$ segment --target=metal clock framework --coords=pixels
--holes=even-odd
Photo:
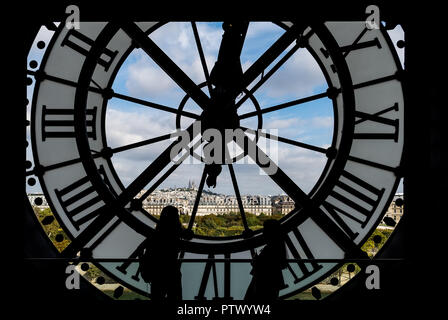
[[[319,259],[365,258],[365,253],[360,248],[381,221],[401,178],[401,165],[404,141],[404,105],[401,64],[385,29],[369,29],[365,22],[328,22],[324,24],[304,25],[292,23],[277,23],[285,32],[242,76],[242,90],[260,75],[266,67],[293,44],[293,50],[308,50],[318,64],[327,82],[328,90],[319,95],[306,97],[303,101],[326,97],[333,101],[334,123],[332,146],[320,151],[327,156],[327,162],[321,176],[310,193],[303,192],[292,179],[279,168],[270,177],[295,203],[295,209],[280,220],[289,256],[297,259],[284,270],[285,288],[280,291],[281,298],[288,298],[308,288],[330,274],[342,264],[335,262],[319,262]],[[119,94],[111,90],[118,70],[133,49],[140,47],[205,111],[215,103],[147,36],[165,23],[147,22],[130,23],[86,22],[78,30],[65,28],[62,24],[55,30],[38,70],[28,72],[35,80],[31,117],[31,135],[34,163],[27,175],[37,177],[54,214],[72,240],[61,256],[73,257],[80,252],[91,258],[135,258],[145,237],[153,231],[157,221],[144,210],[136,197],[148,183],[154,191],[163,180],[155,177],[165,168],[167,176],[176,169],[169,156],[175,142],[155,160],[129,186],[125,188],[110,159],[119,150],[107,146],[105,118],[108,101]],[[231,263],[230,259],[251,259],[255,251],[263,247],[262,231],[251,232],[245,224],[245,233],[238,236],[217,238],[195,235],[190,241],[183,241],[183,259],[228,259],[222,262],[186,262],[182,264],[183,299],[242,299],[251,279],[249,263]],[[125,286],[147,296],[147,287],[139,275],[137,262],[96,263],[96,265]],[[192,116],[178,108],[177,116]],[[250,98],[250,89],[244,93]],[[152,107],[164,109],[154,103]],[[196,121],[205,120],[198,115]]]

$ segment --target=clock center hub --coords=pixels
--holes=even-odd
[[[207,110],[203,111],[201,115],[201,127],[203,131],[210,129],[216,129],[224,133],[225,129],[235,129],[239,127],[240,123],[238,115],[236,111],[232,109],[223,110],[222,108],[215,108],[217,107]]]

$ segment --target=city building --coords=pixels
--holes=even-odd
[[[32,206],[40,209],[44,209],[49,207],[49,206],[44,195],[40,193],[30,193],[29,195],[28,193],[28,198]]]
[[[188,181],[188,187],[163,189],[154,191],[150,196],[143,200],[142,205],[147,212],[154,215],[159,215],[162,210],[165,206],[170,205],[177,207],[181,215],[191,215],[197,195],[197,188],[193,181]],[[295,206],[294,202],[289,196],[285,195],[266,196],[262,195],[241,195],[241,201],[245,212],[257,215],[263,214],[268,215],[279,214],[283,215],[287,214],[293,210]],[[213,193],[204,189],[199,203],[196,215],[220,214],[239,213],[239,206],[236,196]],[[398,224],[403,214],[403,194],[397,192],[384,217],[390,217]],[[48,208],[48,204],[43,194],[33,193],[28,195],[31,204],[40,209]],[[137,197],[141,197],[145,192],[144,190],[139,193]]]
[[[403,193],[396,193],[394,197],[392,202],[390,204],[387,211],[386,212],[385,217],[389,217],[391,218],[397,223],[399,222],[403,215],[404,208],[403,201]]]

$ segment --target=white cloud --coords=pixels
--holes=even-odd
[[[276,33],[282,30],[280,27],[272,23],[268,22],[253,22],[249,24],[249,27],[246,35],[246,39],[250,39],[255,37],[264,36],[271,33]]]
[[[158,117],[148,114],[133,112],[126,112],[109,108],[106,119],[107,126],[106,131],[108,143],[112,147],[121,146],[171,132],[174,128],[171,119]],[[305,191],[310,191],[320,175],[325,163],[325,158],[319,153],[281,143],[278,143],[278,157],[272,157],[278,159],[278,163],[281,169],[289,175],[297,185]],[[170,144],[168,140],[162,143],[158,143],[115,154],[112,159],[113,163],[122,182],[127,186],[134,179]],[[239,165],[238,173],[240,188],[244,193],[275,194],[281,191],[268,176],[259,176],[258,167],[245,161],[243,165]],[[178,168],[173,175],[165,182],[163,186],[181,186],[186,185],[189,179],[194,179],[198,184],[202,170],[202,165],[192,164],[186,164]],[[224,174],[219,178],[220,185],[211,191],[232,194],[233,190],[229,177]],[[293,127],[295,122],[304,120],[297,119],[290,123]],[[229,169],[224,168],[223,172]],[[288,125],[287,121],[283,124]]]
[[[163,26],[152,33],[150,37],[178,66],[188,77],[198,84],[205,81],[205,76],[196,45],[190,23],[170,23]],[[141,96],[153,99],[168,97],[178,96],[180,101],[182,93],[174,81],[160,68],[141,50],[136,50],[133,54],[136,58],[136,62],[129,64],[127,71],[126,89],[133,95]],[[221,39],[222,31],[218,31],[202,23],[198,23],[198,32],[200,36],[203,49],[208,70],[210,72],[216,60],[216,55]]]
[[[301,49],[259,90],[270,97],[280,97],[293,93],[298,96],[310,95],[315,88],[324,84],[325,80],[317,64],[307,51]],[[174,123],[169,117],[164,118],[150,114],[134,113],[115,108],[108,111],[107,120],[108,143],[113,146],[119,146],[167,133],[174,129]],[[194,82],[199,83],[205,79],[190,24],[186,23],[166,24],[150,36]],[[161,99],[176,99],[184,95],[162,70],[156,66],[146,54],[140,50],[135,52],[135,62],[128,64],[126,85],[130,93],[142,95],[153,101],[152,96]],[[279,143],[279,165],[305,192],[310,190],[320,175],[326,160],[321,154],[301,148]],[[114,155],[112,159],[125,184],[130,183],[168,145],[161,143]],[[278,118],[266,117],[264,128],[280,129],[279,135],[295,139],[304,133],[304,128],[328,128],[332,123],[332,117],[298,118]],[[247,164],[243,165],[234,165],[242,193],[276,194],[283,191],[267,176],[259,176],[259,168],[255,165]],[[210,72],[215,62],[222,37],[222,28],[204,23],[197,23],[198,29]],[[164,186],[186,185],[189,179],[194,179],[198,184],[202,171],[202,165],[185,164],[179,167],[167,181]],[[277,26],[270,24],[253,24],[248,31],[247,42],[257,48],[256,39],[277,30]],[[233,188],[228,174],[223,173],[218,179],[218,187],[212,191],[233,194]],[[254,110],[249,101],[239,112]],[[243,63],[243,70],[247,69],[252,62],[246,59]],[[256,118],[245,121],[255,123]],[[263,52],[267,47],[261,47],[259,52]]]
[[[285,119],[277,119],[271,120],[267,122],[265,127],[268,129],[280,129],[289,128],[296,125],[300,122],[300,119],[298,118],[289,118]]]
[[[204,53],[207,56],[213,57],[213,64],[216,59],[220,44],[222,39],[223,31],[221,27],[215,28],[206,23],[197,23],[197,27]],[[209,68],[211,66],[208,64]]]
[[[106,135],[109,147],[117,147],[126,145],[173,132],[175,128],[173,116],[168,114],[164,116],[159,112],[129,112],[121,111],[111,107],[109,107],[106,116]]]
[[[159,68],[153,63],[143,54],[137,53],[139,57],[136,63],[129,65],[127,71],[128,77],[126,83],[126,87],[130,94],[140,96],[159,97],[165,95],[177,87],[175,83]]]
[[[306,133],[310,134],[318,132],[323,134],[330,133],[328,129],[332,128],[334,122],[333,117],[326,117],[316,116],[318,117],[304,118],[296,117],[278,118],[274,118],[276,117],[266,119],[265,123],[264,128],[271,129],[278,129],[278,135],[283,137],[295,139],[299,136],[301,141],[307,140],[302,136]],[[320,130],[324,129],[324,132],[320,132]],[[331,139],[331,135],[329,138]]]
[[[313,94],[314,90],[319,87],[326,84],[325,79],[317,63],[308,51],[300,48],[263,86],[260,90],[260,93],[263,93],[270,97],[276,98],[293,94],[295,96],[299,97]]]
[[[310,120],[312,127],[317,128],[328,128],[333,126],[334,125],[334,121],[333,117],[315,117]]]

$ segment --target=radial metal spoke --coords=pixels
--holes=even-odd
[[[202,142],[203,141],[199,140],[190,148],[190,152],[186,152],[180,159],[177,163],[173,164],[153,185],[138,199],[141,202],[147,198],[153,191],[171,175],[181,164],[189,155],[191,151],[196,149]]]
[[[96,84],[95,86],[91,86],[88,90],[102,95],[106,97],[107,99],[111,98],[115,98],[127,101],[145,106],[164,111],[177,114],[183,115],[183,116],[195,119],[199,119],[199,115],[167,106],[148,101],[122,94],[117,93],[110,89],[102,89]],[[36,72],[28,69],[27,74],[35,76],[39,74],[37,77],[43,80],[48,80],[65,85],[76,88],[78,85],[78,83],[73,81],[42,73]]]
[[[262,77],[249,91],[235,106],[235,109],[237,109],[251,96],[280,68],[300,47],[299,43],[298,45],[297,43],[293,48],[278,61],[266,74],[262,76]]]
[[[255,61],[243,75],[242,88],[245,88],[264,72],[264,71],[271,63],[277,59],[283,51],[287,49],[290,44],[299,37],[297,27],[298,26],[294,25],[290,28],[269,48]]]
[[[193,20],[191,23],[195,40],[198,51],[200,58],[206,81],[208,89],[208,90],[211,97],[212,89],[211,83],[210,81],[210,77],[206,62],[205,57],[201,43],[197,27],[195,22]]]
[[[196,215],[203,189],[207,174],[205,164],[204,167],[202,175],[198,189],[191,215],[187,229],[188,230],[192,230],[192,229]]]
[[[168,56],[133,22],[126,22],[121,24],[121,27],[125,33],[127,33],[129,37],[139,44],[139,45],[152,59],[157,65],[163,69],[165,73],[185,91],[203,110],[207,109],[210,103],[210,99]]]
[[[184,149],[177,150],[177,153],[172,150],[176,150],[180,141],[180,137],[167,148],[131,183],[119,196],[117,200],[117,205],[124,206],[130,201],[150,182],[173,160],[171,156],[176,156]],[[197,122],[194,122],[185,130],[193,140],[197,137],[193,137],[193,128]]]
[[[96,158],[105,157],[107,153],[111,155],[113,154],[154,143],[165,140],[169,139],[171,136],[171,134],[168,134],[153,138],[151,138],[146,140],[115,148],[103,149],[103,151],[90,150],[95,154],[91,154],[92,158]],[[46,166],[45,167],[41,166],[39,170],[46,172],[66,166],[72,165],[82,161],[81,157],[73,159]],[[26,172],[26,176],[36,174],[34,169]]]
[[[244,127],[240,127],[241,129],[253,134],[264,137],[268,139],[276,140],[281,142],[289,144],[303,148],[321,153],[327,153],[327,149],[308,144],[301,142],[293,140],[279,136],[274,135],[269,133],[263,132],[260,130],[255,130],[248,128]]]
[[[119,147],[113,148],[111,150],[112,153],[117,153],[121,152],[140,147],[152,144],[158,142],[170,139],[172,136],[171,132],[170,134],[167,134],[152,138],[148,139],[138,142]]]
[[[122,192],[111,206],[106,205],[98,209],[98,218],[94,219],[61,253],[61,255],[66,257],[74,255],[81,248],[102,228],[109,222],[112,216],[105,214],[106,213],[111,212],[111,208],[123,207],[132,200],[144,188],[148,181],[150,181],[171,162],[170,154],[172,149],[179,141],[176,141],[169,147],[155,160],[134,181]],[[189,152],[185,152],[178,162],[174,164],[165,174],[154,183],[150,190],[151,192],[165,180],[181,163],[189,154]],[[203,142],[199,139],[189,150],[199,147],[198,146]],[[187,129],[188,132],[192,131],[193,125]],[[136,200],[141,201],[147,197],[141,198]],[[146,196],[150,194],[147,191]]]
[[[111,95],[112,97],[123,100],[138,104],[156,109],[176,114],[184,115],[183,116],[195,119],[199,119],[201,117],[198,115],[193,113],[159,104],[145,100],[113,92]]]
[[[228,166],[233,186],[237,200],[243,224],[245,230],[249,229],[242,201],[237,181],[233,167],[231,163],[229,163]]]
[[[237,139],[236,143],[244,150],[246,142],[248,150],[252,150],[256,152],[253,155],[252,152],[248,152],[249,157],[283,190],[295,203],[296,207],[299,206],[303,207],[307,206],[310,200],[309,196],[299,187],[293,182],[291,178],[278,167],[276,163],[271,160],[259,147],[255,141],[246,136],[245,143]],[[266,161],[265,163],[259,160],[264,158]]]
[[[328,97],[329,95],[328,91],[317,94],[308,97],[302,98],[274,106],[262,109],[261,111],[255,111],[243,114],[239,116],[239,120],[255,116],[258,116],[259,114],[263,114],[276,111],[290,107],[295,106],[312,101],[324,98],[324,97]]]

